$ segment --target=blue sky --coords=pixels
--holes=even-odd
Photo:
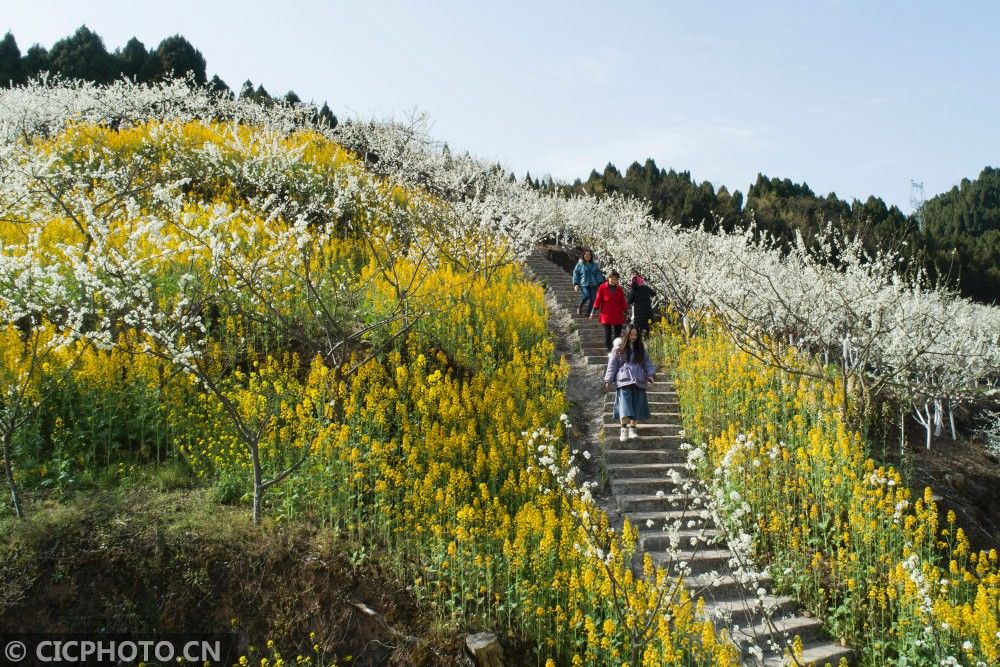
[[[612,161],[623,170],[633,161],[653,157],[661,167],[690,170],[695,178],[745,192],[758,173],[806,182],[821,195],[833,191],[847,199],[875,194],[910,211],[911,180],[922,181],[928,198],[1000,162],[1000,3],[816,1],[786,2],[421,2],[194,1],[146,2],[6,0],[0,26],[13,32],[23,53],[35,41],[47,48],[85,22],[113,51],[134,35],[151,48],[168,35],[182,33],[206,56],[209,74],[217,73],[235,89],[248,77],[277,95],[293,88],[303,99],[327,100],[337,115],[401,116],[414,107],[428,112],[435,121],[434,132],[453,147],[506,163],[515,172],[570,180]]]

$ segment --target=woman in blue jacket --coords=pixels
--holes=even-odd
[[[637,420],[650,418],[650,410],[646,392],[647,386],[655,382],[655,369],[644,347],[639,330],[635,325],[628,325],[623,334],[624,346],[610,354],[604,380],[607,391],[616,386],[616,394],[613,410],[613,417],[621,421],[620,441],[637,438]]]
[[[588,249],[583,251],[582,255],[575,267],[572,275],[574,290],[581,292],[581,300],[578,306],[578,314],[590,316],[598,286],[604,282],[605,278],[599,264],[594,258],[593,252]]]

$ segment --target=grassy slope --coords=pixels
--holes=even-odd
[[[306,522],[252,526],[246,508],[221,506],[204,490],[153,490],[134,487],[77,494],[67,500],[36,503],[27,521],[0,519],[0,630],[145,632],[228,631],[232,626],[238,634],[241,653],[272,639],[285,655],[311,654],[311,643],[319,643],[323,664],[352,655],[352,664],[461,664],[460,628],[438,625],[432,610],[422,607],[380,559]],[[365,615],[354,603],[363,603],[381,614],[385,622]]]

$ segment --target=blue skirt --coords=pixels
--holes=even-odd
[[[617,389],[616,395],[613,406],[613,418],[619,420],[623,418],[646,419],[650,417],[650,410],[645,389],[639,388],[635,383]]]

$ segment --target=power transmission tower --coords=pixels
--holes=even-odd
[[[913,217],[916,221],[920,231],[924,231],[924,225],[923,206],[925,202],[924,185],[922,181],[918,182],[911,179],[910,186],[910,203]]]

